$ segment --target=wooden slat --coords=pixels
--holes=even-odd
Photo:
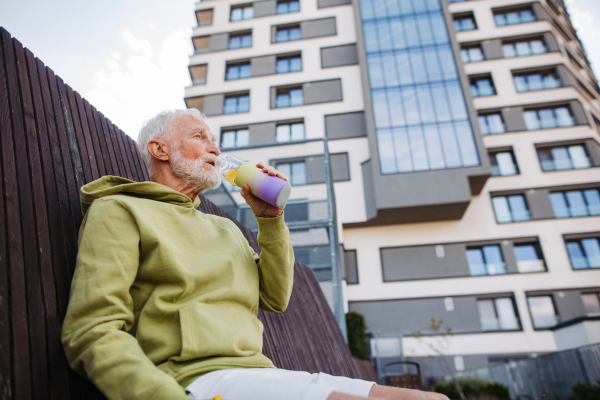
[[[10,285],[9,298],[11,321],[11,337],[10,354],[12,365],[12,392],[15,398],[22,399],[32,399],[32,386],[29,344],[29,330],[25,275],[25,263],[22,245],[21,210],[19,191],[24,184],[18,179],[23,178],[27,183],[29,179],[21,176],[23,168],[17,168],[17,160],[14,153],[14,139],[19,135],[23,136],[24,129],[21,118],[15,118],[16,115],[21,115],[18,86],[12,42],[9,34],[3,28],[0,32],[1,36],[3,57],[0,57],[2,64],[0,66],[3,91],[0,95],[0,109],[10,111],[9,120],[3,120],[1,124],[1,146],[3,166],[3,179],[5,187],[7,234]]]
[[[132,139],[128,137],[127,144],[128,144],[129,152],[131,158],[129,159],[133,162],[132,163],[135,168],[137,176],[137,181],[140,182],[144,181],[144,177],[140,163],[138,157],[137,158],[138,152],[137,147],[135,143]]]
[[[111,159],[113,159],[117,168],[114,174],[121,177],[125,177],[124,165],[123,164],[122,159],[119,158],[119,155],[117,150],[118,146],[116,142],[116,136],[112,128],[112,124],[108,120],[103,114],[99,112],[99,116],[102,120],[103,130],[105,133],[105,138],[107,142],[109,148],[109,152],[111,155]]]
[[[118,132],[120,132],[120,136],[122,139],[124,155],[124,161],[128,164],[133,177],[133,180],[137,181],[137,171],[135,167],[130,149],[129,142],[131,140],[128,135],[125,134],[122,130],[118,129]]]
[[[133,175],[129,163],[127,159],[126,152],[124,151],[123,138],[121,132],[115,125],[111,123],[111,128],[113,131],[116,144],[115,150],[118,154],[124,168],[125,176],[128,179],[133,180]]]
[[[107,175],[106,169],[104,161],[104,157],[102,153],[102,147],[99,138],[90,104],[86,100],[82,99],[77,93],[78,99],[78,104],[82,104],[84,109],[87,120],[87,124],[95,156],[99,176],[101,177]]]
[[[89,155],[88,148],[81,124],[81,119],[78,108],[74,91],[69,85],[65,85],[66,94],[68,99],[68,105],[71,116],[71,121],[73,125],[78,148],[79,152],[80,160],[84,175],[84,185],[98,178],[98,172],[95,166],[95,159],[93,163],[90,161],[94,154]]]
[[[111,175],[118,175],[118,168],[116,164],[116,160],[113,159],[110,150],[110,146],[106,139],[107,133],[103,130],[105,129],[103,125],[98,112],[95,107],[90,105],[91,114],[92,113],[98,136],[101,148],[102,148],[102,153],[106,170],[106,174]]]

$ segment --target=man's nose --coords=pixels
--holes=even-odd
[[[208,148],[208,152],[217,155],[215,156],[219,156],[221,153],[219,148],[217,144],[213,142],[210,142],[210,144]]]

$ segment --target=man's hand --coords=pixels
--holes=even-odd
[[[241,195],[257,217],[270,218],[279,216],[283,213],[285,206],[277,207],[271,205],[259,198],[251,194],[249,186],[244,182],[240,193]],[[289,182],[289,179],[271,166],[266,166],[259,162],[256,167],[262,168],[263,172],[268,174],[271,176],[276,176],[288,182]]]

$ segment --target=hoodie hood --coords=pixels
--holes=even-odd
[[[80,195],[81,207],[84,215],[94,200],[104,197],[117,194],[122,194],[164,202],[188,208],[197,208],[201,202],[199,196],[193,201],[187,196],[167,186],[154,182],[149,181],[143,182],[135,182],[125,178],[114,176],[105,176],[81,187]]]

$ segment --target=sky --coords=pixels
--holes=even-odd
[[[135,139],[143,122],[165,109],[185,108],[183,88],[191,84],[187,67],[192,48],[191,39],[192,27],[196,24],[194,13],[196,0],[106,0],[93,2],[70,0],[0,0],[0,24],[74,89],[130,136]],[[573,23],[585,47],[597,77],[600,77],[600,11],[600,0],[566,0]]]

